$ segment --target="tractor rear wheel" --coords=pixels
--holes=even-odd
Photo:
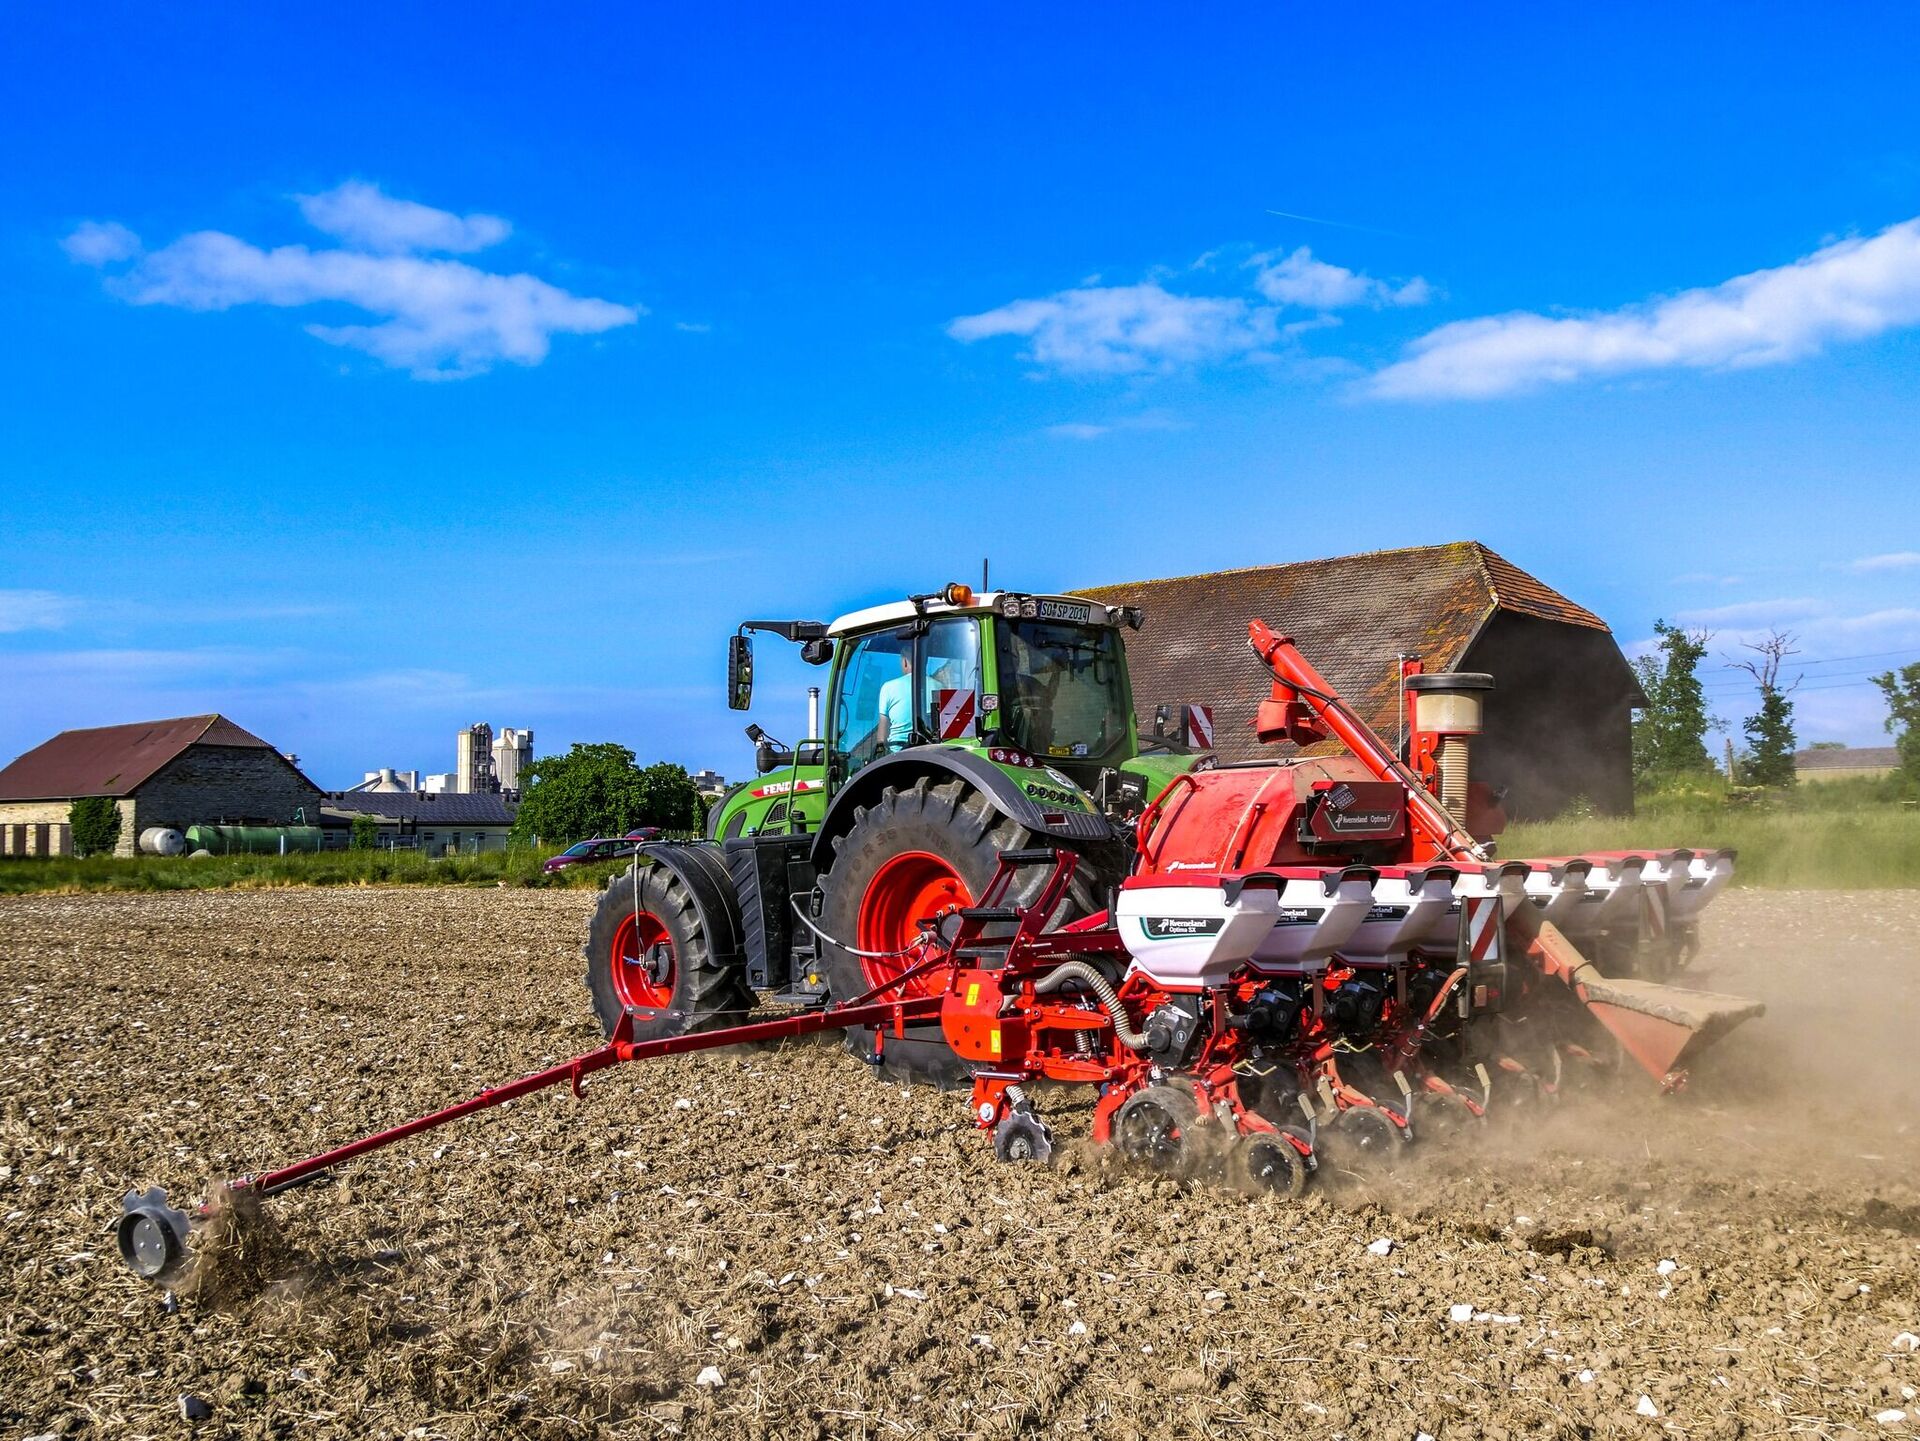
[[[585,951],[588,987],[602,1029],[609,1037],[627,1008],[658,1014],[636,1017],[634,1035],[637,1040],[677,1035],[741,1023],[754,1001],[738,965],[716,965],[703,919],[686,884],[663,865],[650,865],[610,877],[591,920]]]
[[[974,902],[994,875],[999,852],[1043,846],[1049,842],[997,811],[986,795],[957,778],[936,781],[923,777],[907,787],[883,791],[873,806],[859,809],[851,829],[834,840],[832,866],[820,880],[825,897],[820,929],[855,950],[881,954],[857,955],[839,945],[823,944],[822,964],[832,999],[842,1004],[902,974],[922,957],[911,949],[923,922]],[[970,1082],[970,1068],[951,1051],[936,1024],[910,1027],[905,1037],[881,1036],[877,1054],[882,1069],[897,1077],[956,1087]],[[1069,895],[1049,922],[1051,928],[1098,910],[1106,885],[1119,877],[1094,874],[1099,867],[1083,854]],[[1046,866],[1027,866],[1012,888],[1011,902],[1029,904],[1046,880]],[[875,1059],[876,1039],[871,1028],[848,1029],[848,1049],[868,1060]],[[943,982],[930,974],[910,980],[887,996],[932,994]]]

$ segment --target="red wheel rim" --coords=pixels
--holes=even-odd
[[[948,861],[931,853],[911,850],[892,857],[882,865],[869,884],[859,907],[856,944],[864,952],[897,952],[911,946],[921,935],[920,923],[973,903],[968,888]],[[869,986],[876,986],[896,977],[919,961],[915,954],[859,959]],[[893,993],[907,998],[934,994],[939,983],[929,974],[916,977]]]
[[[651,912],[639,911],[622,919],[615,933],[612,948],[612,976],[615,992],[623,1006],[662,1010],[670,1005],[677,980],[677,965],[671,935],[663,921]]]

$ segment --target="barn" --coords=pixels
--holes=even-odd
[[[1298,641],[1308,658],[1380,734],[1395,741],[1401,728],[1398,656],[1420,656],[1427,670],[1485,671],[1494,677],[1484,734],[1475,747],[1474,776],[1506,789],[1507,812],[1515,819],[1550,817],[1581,797],[1604,811],[1627,812],[1632,806],[1630,712],[1645,701],[1632,670],[1602,618],[1478,542],[1469,541],[1098,587],[1078,592],[1109,604],[1137,605],[1145,611],[1145,626],[1127,642],[1142,731],[1151,729],[1158,704],[1195,703],[1213,707],[1216,753],[1229,762],[1269,753],[1252,736],[1253,711],[1267,692],[1262,670],[1246,645],[1246,623],[1257,616]]]
[[[132,856],[141,830],[158,826],[182,829],[191,824],[223,821],[287,824],[298,816],[317,825],[322,792],[288,757],[222,715],[210,714],[105,727],[64,731],[0,769],[0,855],[70,854],[69,810],[74,799],[96,795],[115,799],[122,817],[117,853]]]

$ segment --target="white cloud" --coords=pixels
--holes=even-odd
[[[1820,614],[1827,608],[1816,599],[1802,597],[1746,601],[1710,608],[1681,611],[1674,617],[1677,622],[1686,626],[1732,625],[1750,621],[1771,624],[1782,624]]]
[[[1065,373],[1116,374],[1163,371],[1252,355],[1273,342],[1277,334],[1276,311],[1232,297],[1195,297],[1172,294],[1154,282],[1128,286],[1082,287],[1041,299],[1020,300],[987,312],[953,320],[947,333],[963,343],[1004,336],[1025,337],[1029,343],[1025,358]]]
[[[70,599],[50,591],[31,589],[0,589],[0,633],[14,633],[32,630],[61,628],[71,616],[74,606]]]
[[[469,253],[499,243],[511,233],[511,225],[503,218],[483,213],[461,215],[385,195],[378,185],[350,180],[324,193],[294,197],[303,215],[312,227],[361,249],[384,253],[431,252]]]
[[[1420,276],[1396,285],[1315,258],[1309,248],[1303,246],[1287,254],[1271,252],[1254,256],[1247,263],[1256,269],[1255,286],[1270,301],[1299,308],[1329,310],[1365,305],[1377,307],[1426,305],[1433,297],[1433,287]]]
[[[1404,359],[1376,373],[1364,388],[1383,398],[1486,398],[1554,383],[1667,368],[1745,367],[1783,363],[1815,352],[1828,342],[1868,337],[1892,328],[1920,323],[1920,221],[1919,217],[1889,228],[1870,238],[1839,241],[1786,266],[1749,273],[1716,285],[1609,312],[1558,317],[1522,312],[1446,324],[1411,344]]]
[[[1074,422],[1056,424],[1045,427],[1044,433],[1055,438],[1090,441],[1115,433],[1162,432],[1184,430],[1189,424],[1175,415],[1158,408],[1116,417],[1100,423]]]
[[[1920,627],[1920,609],[1909,607],[1890,607],[1859,615],[1835,618],[1831,623],[1836,629],[1852,634],[1865,632],[1904,631]]]
[[[1905,551],[1887,553],[1860,558],[1852,563],[1851,569],[1857,572],[1870,573],[1920,567],[1920,552]]]
[[[140,253],[141,243],[136,233],[118,222],[85,221],[60,241],[63,250],[76,262],[96,267],[129,259]]]
[[[303,197],[303,210],[324,200],[323,219],[377,249],[312,249],[300,244],[264,249],[218,230],[191,233],[146,256],[108,280],[109,289],[131,303],[216,312],[247,303],[289,308],[328,304],[349,306],[373,317],[372,323],[310,323],[308,333],[330,344],[352,348],[425,379],[461,378],[483,372],[500,360],[531,366],[546,358],[554,334],[592,334],[635,323],[645,307],[574,295],[530,274],[493,272],[456,260],[391,252],[397,246],[449,248],[483,242],[491,216],[457,216],[381,196],[375,187],[348,185],[319,197]]]

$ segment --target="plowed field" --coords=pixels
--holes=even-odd
[[[595,1043],[577,956],[585,896],[479,889],[41,897],[0,900],[0,1435],[413,1436],[1386,1436],[1910,1435],[1920,1380],[1920,895],[1733,892],[1708,914],[1705,985],[1767,1000],[1771,1012],[1712,1052],[1685,1097],[1584,1097],[1375,1185],[1326,1185],[1296,1205],[1128,1174],[1071,1143],[1054,1169],[999,1167],[953,1096],[881,1084],[835,1046],[819,1043],[638,1065],[411,1142],[269,1205],[273,1230],[216,1255],[198,1293],[164,1297],[121,1271],[109,1231],[126,1188],[162,1182],[178,1197],[435,1106]],[[1061,1136],[1085,1136],[1086,1099],[1064,1092],[1042,1098]]]

